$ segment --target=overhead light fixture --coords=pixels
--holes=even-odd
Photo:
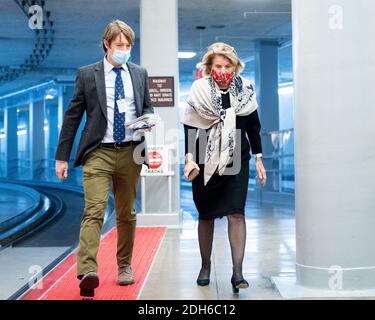
[[[192,58],[196,56],[196,53],[195,52],[181,51],[183,52],[178,52],[178,58],[183,59],[188,59]]]
[[[53,100],[54,98],[54,96],[50,94],[46,94],[48,95],[45,95],[45,100]]]
[[[17,136],[27,135],[27,130],[25,129],[21,130],[18,130],[17,132]]]
[[[57,97],[58,93],[58,91],[56,89],[52,88],[47,90],[45,96],[45,100],[52,100]]]

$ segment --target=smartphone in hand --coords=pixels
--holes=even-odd
[[[154,123],[153,125],[145,125],[139,126],[135,128],[134,129],[134,130],[149,129],[153,127],[154,125],[155,127]]]

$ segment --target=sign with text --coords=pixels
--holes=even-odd
[[[149,77],[149,90],[152,103],[154,107],[174,107],[174,77]]]
[[[142,172],[143,175],[164,174],[168,171],[169,164],[168,157],[168,153],[166,147],[163,145],[149,145],[148,148],[149,164],[149,168],[143,165]]]

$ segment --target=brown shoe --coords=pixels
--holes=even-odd
[[[94,289],[98,287],[99,285],[99,278],[96,272],[90,272],[86,274],[85,274],[82,278],[79,285],[80,291],[80,295],[86,297],[93,297],[94,295]]]
[[[118,283],[120,286],[129,285],[134,283],[134,279],[132,269],[130,265],[122,267],[119,268],[118,279]]]

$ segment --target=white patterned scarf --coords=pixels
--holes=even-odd
[[[204,184],[205,186],[217,169],[219,175],[223,174],[226,166],[232,162],[233,153],[235,145],[236,121],[236,116],[247,116],[256,110],[258,106],[254,89],[251,83],[246,79],[240,76],[235,76],[232,80],[229,86],[230,103],[231,107],[227,109],[223,109],[220,89],[212,77],[208,76],[195,81],[192,86],[189,96],[187,100],[187,105],[182,123],[194,127],[201,129],[207,129],[211,128],[209,135],[205,153]]]

